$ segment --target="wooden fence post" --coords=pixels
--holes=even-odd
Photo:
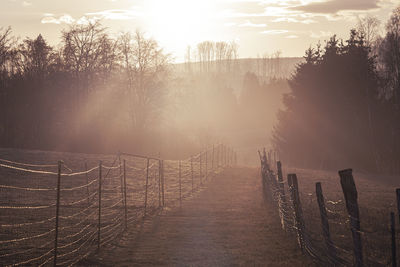
[[[393,267],[397,267],[397,262],[396,241],[395,224],[395,216],[394,212],[392,212],[390,213],[391,227],[391,238],[392,256],[392,265]]]
[[[123,174],[124,190],[124,205],[125,221],[125,229],[127,229],[127,201],[126,184],[126,162],[124,158],[123,163]]]
[[[148,186],[149,170],[149,162],[150,162],[149,158],[147,158],[146,173],[146,180],[145,191],[145,195],[144,212],[144,217],[146,216],[147,212],[147,206],[148,190]]]
[[[101,235],[101,210],[102,194],[101,196],[102,188],[102,161],[100,161],[99,164],[99,177],[98,186],[99,184],[98,191],[99,198],[98,196],[98,206],[99,204],[98,211],[98,234],[97,238],[98,244],[97,243],[98,250],[100,249]]]
[[[291,193],[291,197],[292,203],[294,210],[294,218],[296,223],[298,242],[301,249],[304,254],[304,223],[301,204],[299,194],[298,186],[298,182],[296,174],[288,174],[288,179],[289,189]]]
[[[287,209],[286,197],[285,194],[283,177],[282,170],[281,162],[279,161],[275,164],[277,164],[277,171],[279,190],[279,204],[278,204],[281,217],[281,221],[282,229],[286,229],[285,213]]]
[[[352,169],[347,169],[339,171],[339,174],[342,188],[346,203],[346,207],[349,215],[350,225],[354,246],[355,266],[359,267],[363,266],[363,257],[361,237],[360,230],[360,225],[359,210],[357,198],[357,191],[352,173]]]
[[[61,177],[62,163],[60,160],[58,163],[57,188],[56,205],[56,209],[55,228],[55,234],[54,253],[54,266],[58,265],[57,264],[58,243],[59,223],[59,217],[60,201],[61,181]]]
[[[179,197],[180,205],[182,205],[182,191],[181,176],[181,162],[179,159]]]
[[[333,244],[330,233],[330,229],[329,224],[326,208],[323,194],[322,187],[320,182],[316,182],[316,193],[320,214],[321,219],[322,231],[326,246],[330,259],[336,262],[336,250]]]

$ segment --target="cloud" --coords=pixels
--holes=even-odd
[[[123,9],[115,9],[111,10],[106,10],[98,12],[87,13],[84,15],[89,16],[97,16],[105,19],[112,20],[130,20],[142,16],[142,15],[139,11],[132,9],[127,10]]]
[[[62,15],[59,19],[60,22],[62,23],[71,24],[75,22],[75,19],[71,16],[67,14],[66,15]]]
[[[329,37],[333,36],[333,33],[329,31],[319,31],[318,33],[312,32],[311,31],[310,36],[311,38],[315,38],[317,39]]]
[[[262,34],[273,35],[277,35],[287,33],[290,31],[286,30],[280,30],[274,29],[276,30],[268,30],[260,32]]]
[[[295,23],[310,24],[318,22],[312,19],[307,19],[301,20],[291,17],[280,17],[275,19],[271,21],[274,22],[282,22]]]
[[[238,25],[240,26],[238,27],[255,27],[255,28],[259,27],[263,28],[261,27],[266,27],[267,25],[263,23],[258,24],[254,23],[250,22],[252,21],[246,20],[246,22]]]
[[[304,12],[308,13],[329,14],[335,14],[341,11],[351,10],[358,11],[364,11],[379,8],[379,4],[382,0],[327,0],[329,1],[317,2],[312,2],[308,4],[290,7],[291,10]]]
[[[60,24],[61,22],[59,20],[52,16],[47,16],[43,18],[42,17],[41,23],[44,24]]]
[[[300,37],[297,35],[289,35],[284,38],[291,39],[296,39]]]
[[[58,18],[56,18],[54,14],[49,13],[45,13],[44,16],[41,21],[42,24],[62,24],[60,23],[70,24],[74,23],[76,21],[71,15],[67,14],[65,14],[61,16]]]

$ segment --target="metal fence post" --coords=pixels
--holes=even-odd
[[[100,161],[99,164],[99,177],[98,186],[99,184],[98,193],[98,206],[99,204],[98,211],[98,245],[98,249],[100,249],[101,235],[101,202],[102,198],[101,194],[102,190],[102,161]]]
[[[124,158],[123,163],[123,173],[124,189],[124,204],[125,220],[125,229],[127,229],[127,201],[126,184],[126,162]]]
[[[202,154],[201,152],[199,158],[200,156],[200,165],[199,163],[200,167],[199,166],[200,169],[200,183],[202,186]]]
[[[281,224],[283,229],[286,229],[286,221],[284,211],[288,210],[287,209],[287,205],[285,192],[284,185],[282,169],[282,166],[280,161],[278,161],[277,164],[277,175],[278,179],[279,197],[279,206],[281,218]]]
[[[162,204],[164,208],[165,205],[165,183],[164,168],[164,160],[162,160],[161,164],[162,162]]]
[[[89,184],[89,180],[87,170],[88,172],[87,162],[85,162],[85,170],[86,182],[87,186],[86,187],[87,194],[88,208],[90,205],[90,199]]]
[[[214,158],[215,148],[213,143],[212,150],[212,168],[210,169],[214,170]]]
[[[182,205],[182,191],[181,176],[181,162],[179,159],[179,197],[180,205]]]
[[[304,223],[302,213],[302,209],[299,196],[298,183],[296,174],[288,174],[288,181],[289,187],[291,194],[291,198],[294,210],[295,219],[297,231],[298,242],[301,249],[304,254]]]
[[[54,254],[54,266],[58,265],[57,264],[58,243],[59,221],[59,215],[60,201],[61,175],[62,163],[60,160],[58,163],[57,188],[56,205],[55,231],[55,235]]]
[[[330,231],[329,223],[326,209],[325,202],[322,190],[321,182],[317,182],[316,185],[316,192],[317,200],[320,212],[322,231],[326,246],[328,254],[331,260],[335,262],[335,264],[337,260],[336,257],[336,250],[334,246],[331,238]]]
[[[206,157],[205,162],[205,179],[207,182],[208,176],[208,152],[206,149],[205,159]]]
[[[191,174],[192,188],[192,192],[194,192],[194,180],[193,165],[193,157],[192,155],[190,159],[191,169]]]
[[[159,203],[159,207],[161,207],[161,160],[158,160],[158,186]]]
[[[148,186],[149,170],[149,160],[150,162],[149,158],[147,158],[146,175],[146,180],[145,191],[145,195],[144,212],[144,217],[146,216],[147,212],[147,206],[148,190]]]

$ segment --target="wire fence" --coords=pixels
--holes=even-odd
[[[92,253],[96,252],[102,247],[116,241],[126,229],[139,223],[145,218],[156,214],[165,207],[170,207],[181,204],[184,199],[192,194],[223,168],[236,164],[236,154],[230,147],[220,144],[208,148],[200,153],[184,160],[166,160],[120,152],[111,159],[104,160],[95,165],[84,162],[81,169],[76,171],[60,161],[56,164],[30,164],[0,159],[0,171],[3,178],[0,184],[0,266],[24,266],[28,265],[41,266],[69,266],[74,265]]]
[[[315,193],[304,193],[300,191],[296,174],[288,174],[286,182],[283,177],[281,163],[274,152],[268,152],[260,152],[262,185],[265,199],[277,208],[283,230],[296,236],[297,242],[301,251],[311,256],[318,265],[339,266],[397,266],[397,242],[394,211],[387,214],[388,224],[376,225],[374,229],[365,229],[361,230],[357,192],[351,169],[339,171],[340,181],[342,189],[342,196],[338,195],[338,199],[325,199],[322,188],[322,184],[318,181],[315,185]],[[400,213],[400,189],[396,190],[399,215]],[[380,248],[372,248],[378,244]]]

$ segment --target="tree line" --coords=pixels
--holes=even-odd
[[[42,35],[20,41],[12,35],[11,28],[0,28],[0,145],[4,147],[20,147],[50,149],[60,149],[84,151],[101,151],[108,147],[122,146],[128,140],[138,138],[160,121],[164,103],[166,83],[169,73],[170,56],[163,51],[155,40],[148,38],[140,31],[133,33],[122,33],[117,37],[112,37],[99,22],[82,25],[76,24],[62,31],[60,44],[55,47],[50,46]]]
[[[353,167],[361,170],[392,173],[400,173],[400,48],[400,6],[393,10],[382,36],[378,35],[379,22],[376,18],[368,17],[360,20],[358,26],[350,31],[349,38],[345,41],[332,36],[323,47],[319,44],[308,49],[305,54],[305,62],[298,65],[296,72],[289,81],[290,92],[283,97],[284,107],[278,113],[278,122],[275,126],[272,139],[273,144],[280,153],[282,158],[290,164],[303,167],[336,169],[347,167]]]

